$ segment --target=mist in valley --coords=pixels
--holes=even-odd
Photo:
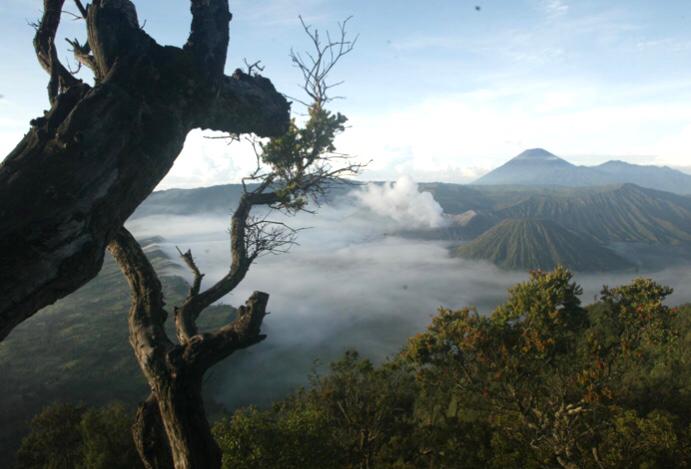
[[[354,189],[346,196],[319,207],[316,215],[304,213],[289,218],[274,212],[271,218],[301,229],[297,242],[287,254],[265,256],[258,259],[241,285],[221,302],[239,306],[255,290],[270,292],[269,311],[263,329],[269,338],[250,349],[237,353],[215,369],[208,383],[214,398],[230,409],[247,404],[265,404],[308,382],[308,376],[314,370],[324,370],[324,366],[351,347],[377,362],[395,354],[405,345],[407,338],[424,329],[440,306],[455,308],[473,305],[484,315],[505,300],[508,287],[527,278],[528,273],[504,271],[487,262],[470,261],[450,256],[449,241],[431,241],[399,236],[398,232],[411,229],[433,229],[445,225],[443,211],[430,194],[419,192],[416,184],[407,177],[394,183],[362,186]],[[173,259],[177,258],[176,248],[192,250],[208,286],[226,274],[230,258],[228,227],[233,204],[229,202],[228,214],[204,213],[193,215],[151,215],[131,220],[127,226],[140,238],[157,235],[163,237],[160,247]],[[583,301],[586,305],[595,299],[603,284],[620,285],[637,276],[649,276],[674,288],[673,303],[691,302],[691,268],[675,267],[654,272],[591,274],[577,274],[576,279],[584,288]],[[182,268],[178,273],[191,278]]]

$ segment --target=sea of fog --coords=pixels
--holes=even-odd
[[[255,289],[270,293],[269,312],[263,328],[268,337],[264,342],[230,357],[214,371],[209,383],[214,397],[228,408],[249,404],[264,404],[307,382],[311,370],[320,370],[350,347],[377,361],[398,352],[410,336],[423,330],[439,306],[455,308],[473,304],[484,314],[503,301],[510,286],[527,278],[527,273],[503,271],[490,264],[450,257],[447,242],[418,240],[400,237],[394,233],[404,229],[435,228],[444,225],[442,210],[428,193],[419,193],[413,181],[403,179],[392,185],[357,188],[347,199],[320,207],[316,215],[306,214],[288,217],[275,214],[274,218],[299,229],[298,242],[287,254],[265,256],[258,259],[241,285],[221,301],[234,305],[241,304]],[[133,220],[127,224],[137,237],[160,235],[166,240],[159,246],[173,258],[177,256],[176,248],[191,249],[208,285],[225,275],[229,262],[229,216],[200,214],[193,216],[154,215]],[[595,299],[603,284],[616,285],[630,281],[634,276],[649,276],[676,289],[672,302],[691,302],[691,268],[678,267],[652,273],[576,275],[576,280],[584,287],[583,302],[588,303]]]

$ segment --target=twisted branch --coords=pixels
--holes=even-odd
[[[252,263],[259,253],[255,251],[248,252],[247,238],[248,230],[248,221],[252,207],[256,205],[268,205],[278,200],[278,196],[273,193],[244,193],[231,219],[231,263],[228,273],[207,290],[201,292],[193,286],[187,298],[181,306],[175,308],[176,324],[176,331],[181,343],[188,343],[198,332],[196,322],[202,311],[234,290],[246,275]],[[200,274],[193,260],[191,252],[188,251],[189,257],[185,261],[197,279]]]
[[[184,360],[201,373],[230,355],[235,351],[249,347],[265,339],[267,335],[261,334],[261,327],[264,318],[267,314],[266,307],[268,303],[269,295],[263,292],[255,291],[245,303],[237,309],[237,318],[229,324],[211,333],[194,336],[187,344],[183,354]]]
[[[74,77],[62,64],[58,59],[57,52],[55,45],[55,40],[61,17],[64,0],[44,0],[44,9],[42,17],[39,22],[35,25],[36,33],[33,40],[34,47],[37,57],[39,63],[50,76],[48,88],[48,93],[51,104],[54,104],[59,93],[63,92],[68,88],[81,83],[81,81]]]

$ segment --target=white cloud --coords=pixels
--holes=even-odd
[[[688,170],[691,165],[691,148],[689,145],[691,142],[691,119],[688,124],[678,132],[666,136],[662,138],[656,143],[652,149],[656,156],[652,162],[653,164],[684,168]]]
[[[542,5],[547,15],[552,17],[565,15],[568,12],[569,8],[568,4],[562,0],[544,0]]]
[[[250,145],[244,142],[234,142],[229,145],[229,140],[218,138],[227,135],[221,132],[194,130],[188,134],[182,151],[176,160],[174,166],[158,187],[160,189],[175,187],[180,188],[188,188],[240,182],[241,178],[250,174],[256,168],[256,159]]]
[[[442,180],[464,182],[530,147],[544,147],[562,156],[595,154],[608,155],[653,155],[644,163],[663,162],[680,166],[688,163],[688,143],[691,139],[691,107],[689,86],[665,100],[663,92],[657,99],[647,99],[648,88],[639,89],[622,86],[615,95],[593,85],[543,82],[524,85],[516,83],[510,88],[491,88],[474,92],[438,96],[395,111],[367,116],[351,116],[352,127],[339,141],[342,150],[373,161],[365,177],[374,174],[383,179],[393,179],[402,173],[410,173],[419,181],[434,180],[425,175],[447,175]],[[683,128],[683,132],[673,132],[677,128]]]
[[[394,183],[375,184],[371,183],[359,190],[354,191],[353,195],[366,207],[378,215],[388,217],[410,228],[438,228],[445,224],[442,208],[429,192],[419,192],[417,184],[408,176],[401,176]]]
[[[22,106],[13,99],[3,96],[0,100],[0,163],[10,153],[30,129],[29,123],[32,118],[37,117],[38,113],[32,115],[30,110]]]
[[[470,92],[439,95],[393,111],[350,115],[351,126],[337,141],[340,150],[358,157],[360,161],[373,160],[360,178],[366,180],[394,180],[403,175],[410,175],[419,181],[470,182],[526,148],[544,147],[579,164],[592,164],[615,158],[643,164],[662,164],[678,167],[689,166],[688,144],[691,140],[691,85],[676,83],[619,87],[615,93],[594,84],[545,82],[515,83],[510,86],[494,86]],[[226,145],[225,141],[204,139],[201,130],[190,133],[182,154],[160,187],[189,187],[236,182],[254,168],[255,159],[250,148],[239,144]]]

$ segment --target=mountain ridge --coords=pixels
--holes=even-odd
[[[526,150],[473,182],[472,185],[515,185],[581,187],[628,183],[633,183],[643,187],[662,190],[679,194],[691,194],[691,176],[667,166],[639,165],[617,160],[611,160],[596,166],[582,166],[573,164],[542,148],[535,148]]]
[[[527,219],[550,220],[567,230],[587,236],[591,244],[609,247],[614,243],[625,243],[621,257],[634,262],[641,268],[655,267],[648,261],[656,256],[649,256],[639,263],[636,251],[644,250],[661,253],[667,259],[674,259],[673,252],[691,252],[691,197],[643,187],[630,183],[593,187],[466,185],[442,183],[420,183],[419,190],[430,192],[443,209],[447,223],[438,229],[401,229],[392,234],[409,238],[446,241],[452,243],[474,241],[503,221],[509,219]],[[229,214],[242,191],[241,185],[226,185],[205,188],[156,192],[142,204],[133,217],[180,215],[199,215],[204,213]],[[347,196],[354,186],[345,185],[334,189],[333,198],[345,203],[357,203],[355,199]],[[549,153],[523,155],[527,157],[550,158]],[[568,251],[565,241],[557,244]],[[525,231],[525,235],[533,235],[534,231]]]
[[[493,212],[501,219],[514,218],[529,218],[550,219],[571,230],[586,233],[601,243],[620,242],[644,242],[664,244],[675,244],[691,242],[691,205],[688,198],[672,193],[642,187],[628,183],[599,190],[582,190],[566,196],[557,196],[533,195],[513,205]]]

